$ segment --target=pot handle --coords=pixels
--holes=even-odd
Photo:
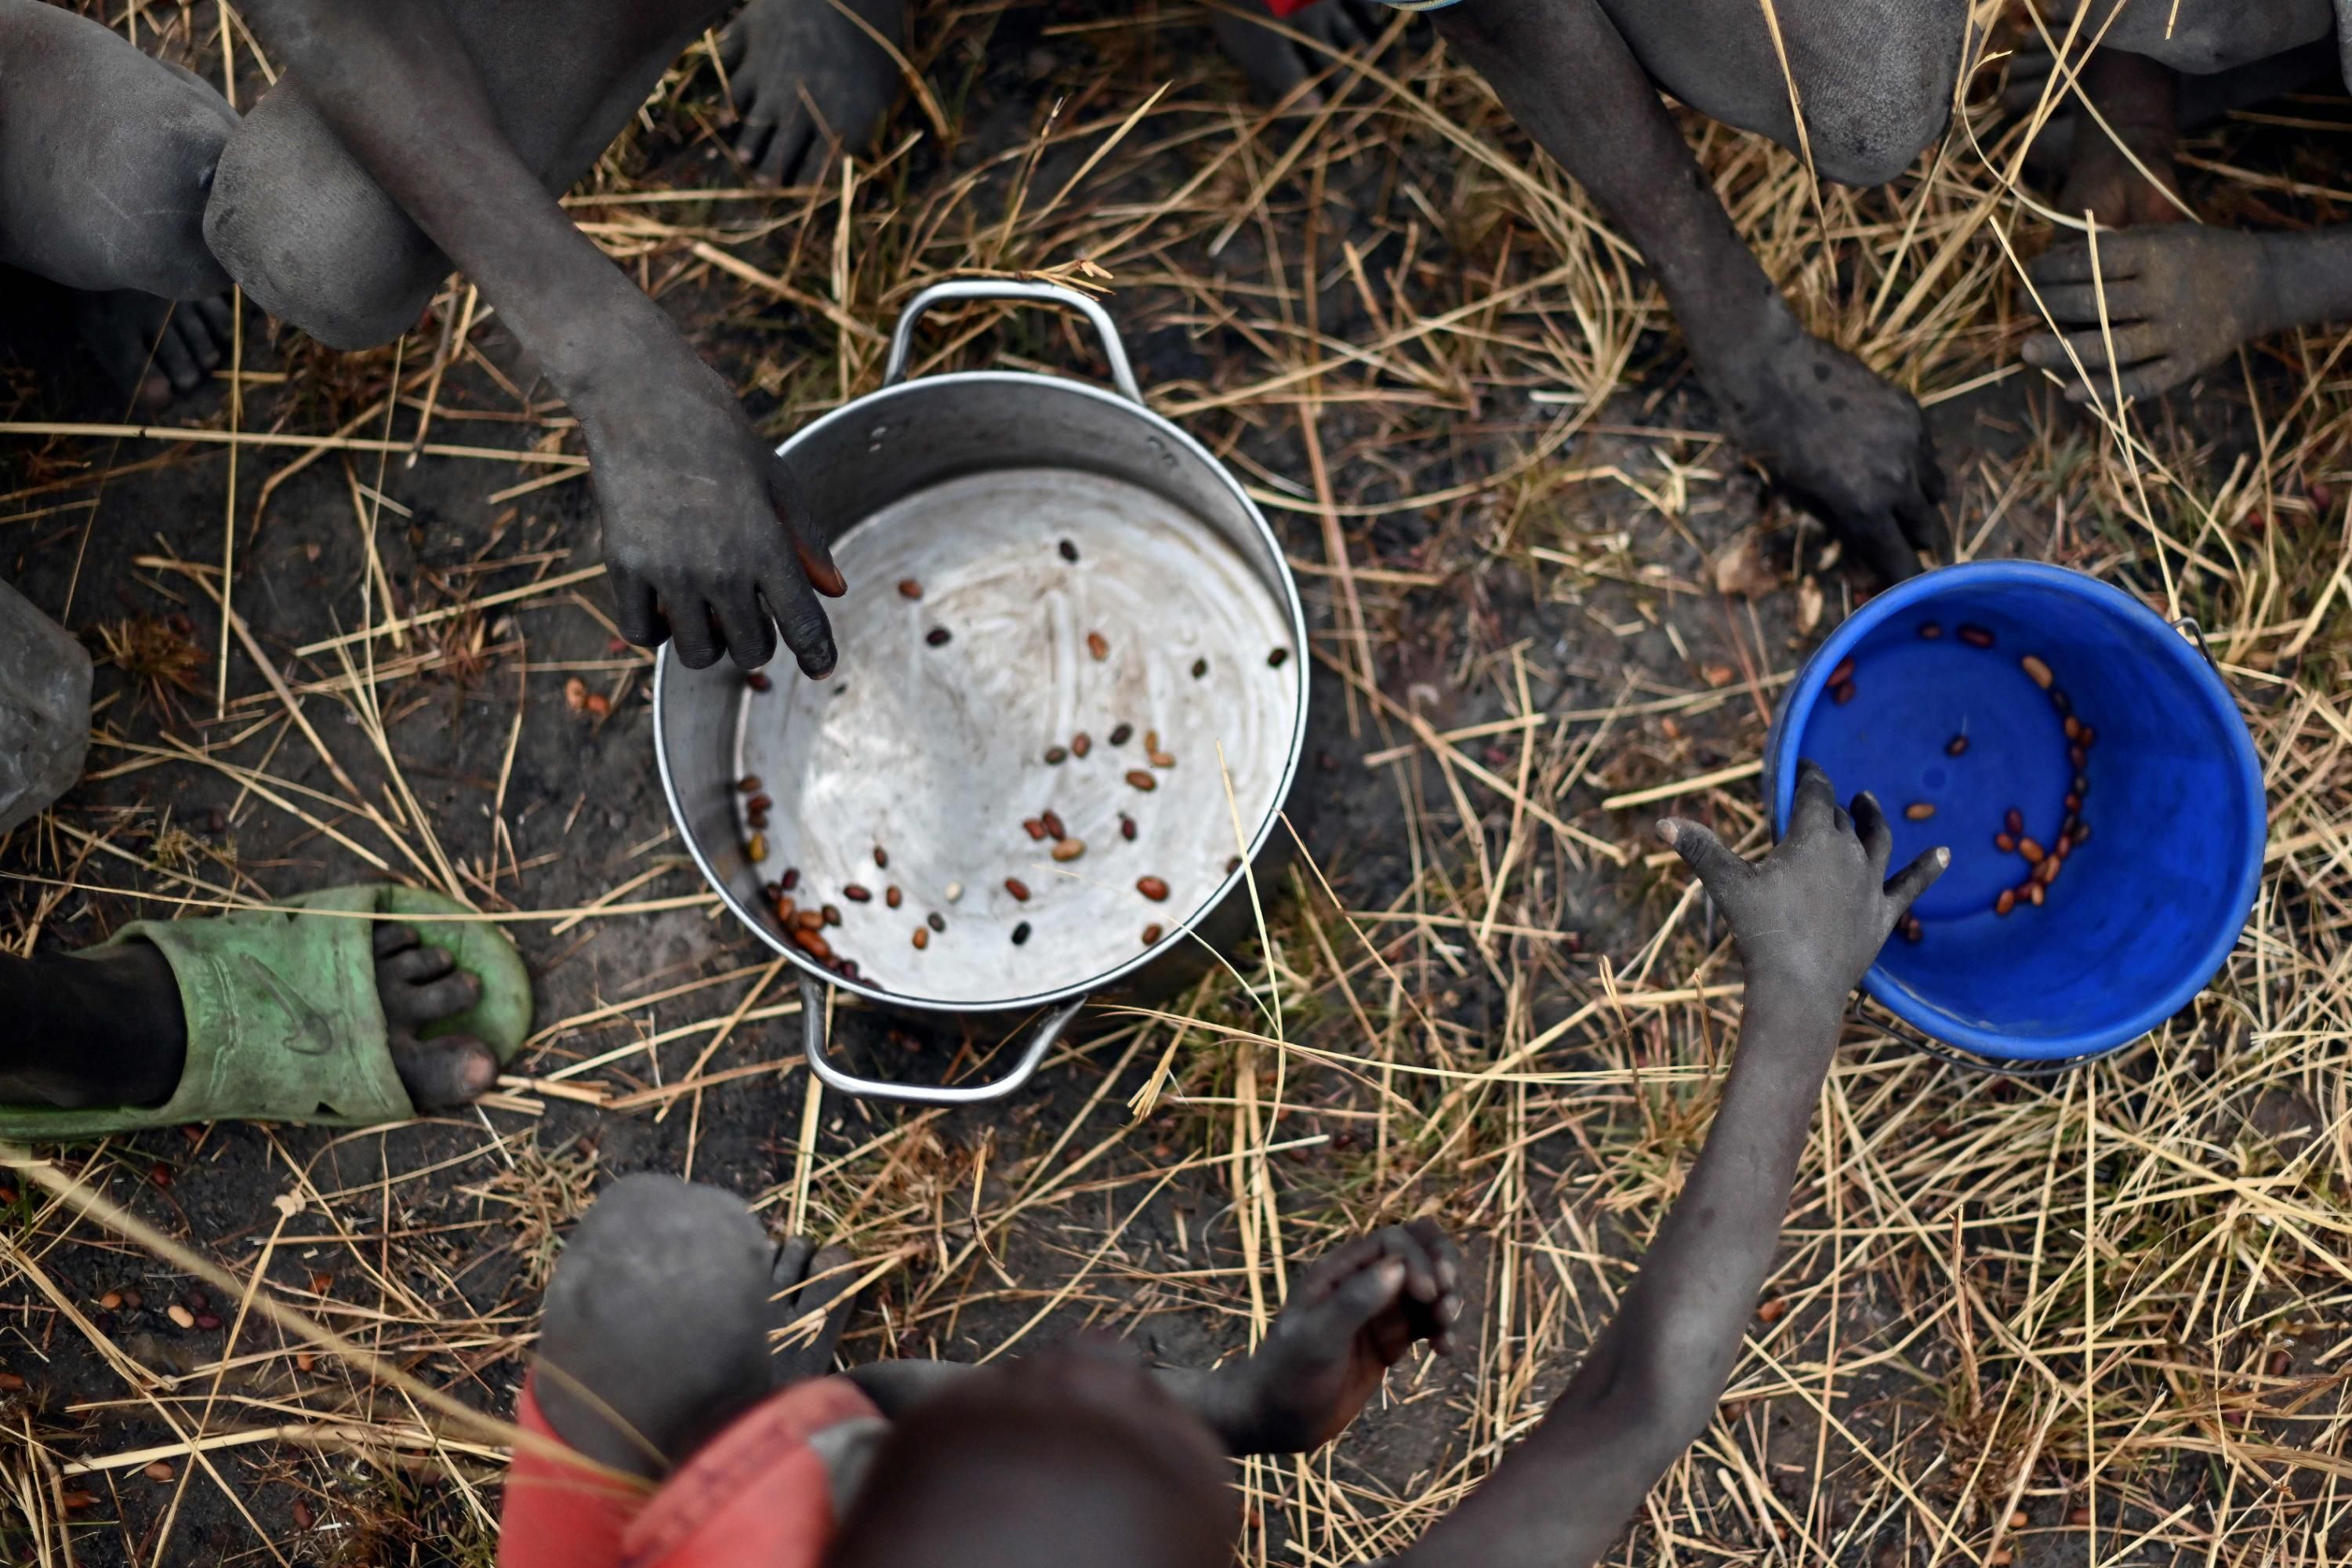
[[[1098,301],[1082,292],[1058,285],[1005,279],[967,279],[941,281],[920,290],[904,310],[894,329],[882,381],[886,387],[906,380],[914,331],[922,316],[934,306],[955,301],[1011,300],[1066,308],[1084,316],[1100,339],[1116,389],[1139,405],[1145,403],[1117,327]]]
[[[958,1086],[906,1083],[856,1076],[836,1066],[826,1051],[828,1006],[826,990],[814,975],[803,973],[800,980],[803,1021],[804,1055],[812,1070],[828,1087],[856,1097],[933,1105],[968,1105],[992,1101],[1012,1094],[1029,1079],[1087,998],[1083,996],[1048,1009],[1034,1026],[1014,1066],[1001,1077],[983,1083]]]

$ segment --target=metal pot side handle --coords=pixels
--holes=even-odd
[[[1145,402],[1116,325],[1098,301],[1080,291],[1058,285],[1002,279],[971,279],[948,280],[925,288],[908,303],[894,327],[882,384],[888,387],[906,380],[915,331],[922,316],[936,305],[963,301],[1018,301],[1072,310],[1085,317],[1100,339],[1114,384],[1122,395],[1140,405]]]
[[[931,1105],[968,1105],[990,1102],[1011,1095],[1028,1080],[1087,999],[1084,996],[1051,1007],[1035,1022],[1014,1066],[1001,1077],[982,1083],[959,1086],[915,1084],[865,1078],[845,1071],[834,1062],[826,1051],[829,1012],[827,990],[814,976],[803,973],[800,978],[803,1021],[804,1053],[810,1068],[825,1085],[838,1091],[863,1098]]]

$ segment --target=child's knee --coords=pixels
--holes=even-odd
[[[331,347],[356,352],[391,340],[412,328],[449,267],[435,246],[352,157],[293,83],[269,92],[245,121],[222,154],[204,217],[204,235],[212,251],[257,305]]]

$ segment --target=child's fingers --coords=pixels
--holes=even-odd
[[[1440,1293],[1435,1257],[1427,1248],[1424,1238],[1410,1226],[1389,1226],[1379,1233],[1384,1253],[1401,1260],[1405,1266],[1404,1291],[1412,1300],[1424,1303],[1434,1301]]]
[[[1832,825],[1837,810],[1834,788],[1827,773],[1813,762],[1807,760],[1801,763],[1789,832],[1791,838],[1817,832]]]
[[[1937,879],[1949,864],[1950,853],[1948,847],[1938,847],[1923,853],[1885,885],[1885,895],[1892,905],[1895,917],[1899,920],[1915,900]]]
[[[1680,854],[1720,905],[1750,871],[1747,862],[1727,847],[1709,829],[1687,819],[1665,818],[1658,823],[1659,836]]]
[[[1851,805],[1852,821],[1864,847],[1872,873],[1882,880],[1885,880],[1893,849],[1892,830],[1877,800],[1869,791],[1864,791],[1854,796]]]
[[[1359,1237],[1317,1261],[1292,1293],[1289,1303],[1295,1308],[1310,1308],[1328,1299],[1348,1279],[1382,1254],[1383,1245],[1380,1232]]]

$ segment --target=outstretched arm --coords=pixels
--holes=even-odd
[[[1298,1280],[1265,1342],[1252,1355],[1208,1371],[1166,1368],[1156,1373],[1163,1386],[1205,1424],[1233,1455],[1304,1452],[1333,1438],[1350,1423],[1414,1343],[1426,1339],[1439,1353],[1451,1354],[1461,1306],[1462,1267],[1455,1247],[1431,1220],[1422,1219],[1361,1238],[1321,1259]],[[886,1361],[850,1369],[846,1373],[889,1416],[945,1392],[978,1369],[936,1361]]]
[[[1597,0],[1471,0],[1436,12],[1441,36],[1481,72],[1525,131],[1577,181],[1648,262],[1675,313],[1700,374],[1738,440],[1808,501],[1885,578],[1916,574],[1916,548],[1927,548],[1943,484],[1916,403],[1851,357],[1807,333],[1738,235],[1640,64]]]
[[[1596,1562],[1659,1478],[1711,1419],[1768,1270],[1816,1100],[1834,1050],[1844,1000],[1915,897],[1940,874],[1949,852],[1934,849],[1888,881],[1892,836],[1874,799],[1864,794],[1840,811],[1826,774],[1806,763],[1789,836],[1763,862],[1749,866],[1697,824],[1668,820],[1660,829],[1692,866],[1732,925],[1747,970],[1741,1039],[1709,1137],[1613,1319],[1546,1417],[1477,1492],[1402,1557],[1400,1568],[1511,1568],[1519,1564],[1570,1568]]]
[[[681,659],[698,668],[726,651],[746,668],[766,663],[776,647],[772,619],[810,677],[830,673],[835,656],[827,620],[811,588],[837,595],[844,586],[783,467],[751,426],[724,382],[702,362],[661,310],[581,233],[501,132],[492,102],[439,0],[252,0],[247,15],[304,82],[320,113],[373,177],[478,286],[579,416],[589,450],[621,631],[646,647],[674,635]]]

